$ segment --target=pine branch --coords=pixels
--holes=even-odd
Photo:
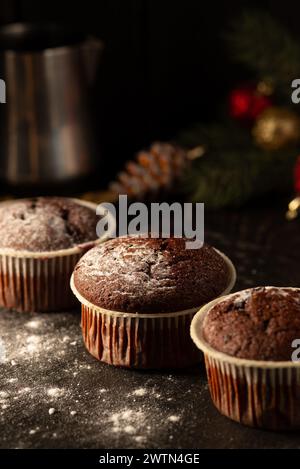
[[[273,192],[282,193],[288,190],[292,191],[292,172],[296,159],[295,152],[285,153],[276,153],[269,154],[257,151],[253,148],[240,154],[233,150],[232,152],[226,151],[221,154],[215,155],[211,155],[196,163],[187,175],[184,184],[185,192],[189,193],[189,199],[194,202],[205,202],[208,207],[213,208],[221,208],[227,206],[240,206],[251,199]]]
[[[186,148],[192,148],[202,144],[206,146],[208,151],[222,150],[234,147],[237,149],[247,147],[253,142],[248,128],[239,126],[232,120],[227,118],[221,123],[213,123],[205,125],[201,123],[197,123],[180,133],[178,137],[178,141],[180,145]]]
[[[291,81],[295,78],[300,77],[300,42],[294,38],[284,27],[267,13],[259,10],[245,11],[237,22],[233,25],[230,33],[226,35],[231,54],[236,61],[254,71],[260,79],[264,79],[268,78],[273,81],[275,86],[282,87],[283,93],[290,93],[290,87]]]
[[[292,171],[300,149],[293,148],[275,152],[267,152],[254,146],[249,131],[234,124],[228,123],[224,125],[213,125],[206,127],[199,124],[194,126],[191,130],[180,135],[179,139],[180,143],[186,146],[204,144],[208,152],[202,157],[194,161],[183,182],[183,191],[192,202],[204,202],[208,208],[220,208],[228,206],[240,206],[251,199],[260,196],[273,192],[281,193],[292,190]]]

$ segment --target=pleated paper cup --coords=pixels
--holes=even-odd
[[[222,298],[214,300],[201,308],[194,317],[191,324],[191,336],[196,346],[204,353],[205,363],[211,397],[214,404],[221,413],[235,421],[250,426],[274,430],[291,430],[300,428],[300,362],[286,361],[262,361],[236,358],[216,350],[207,343],[203,336],[203,322],[210,309],[218,303],[226,300],[236,294],[232,294]]]
[[[105,240],[109,235],[71,248],[53,251],[41,252],[16,250],[9,248],[0,248],[0,306],[22,312],[42,312],[66,310],[75,306],[74,297],[70,289],[69,284],[71,275],[76,264],[82,255],[89,249]],[[98,205],[77,199],[70,199],[77,203],[95,210]]]
[[[127,313],[108,310],[95,305],[86,300],[79,292],[74,283],[74,278],[72,274],[71,283],[71,289],[81,304],[82,315],[81,324],[84,343],[88,351],[96,358],[101,361],[112,365],[130,368],[144,369],[179,368],[191,366],[199,362],[201,358],[201,354],[190,338],[189,334],[191,321],[199,307],[171,313],[153,314]],[[227,263],[230,270],[230,280],[226,289],[222,294],[228,293],[234,285],[236,277],[234,266],[227,257],[220,253]]]

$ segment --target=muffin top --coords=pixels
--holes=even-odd
[[[294,339],[300,338],[300,295],[299,291],[287,288],[267,287],[260,287],[252,289],[245,290],[232,296],[228,299],[217,304],[209,310],[203,322],[203,337],[212,347],[219,351],[235,357],[255,360],[276,361],[290,361],[293,350],[292,343]]]
[[[40,197],[36,198],[21,199],[0,204],[0,248],[10,248],[18,250],[34,251],[38,252],[59,250],[73,247],[79,244],[97,239],[96,230],[96,226],[98,218],[94,210],[88,207],[82,205],[71,199],[60,197]]]
[[[95,305],[114,311],[137,313],[163,313],[174,312],[200,306],[221,294],[229,284],[230,276],[227,264],[218,252],[208,245],[204,245],[201,249],[192,250],[185,248],[185,238],[162,238],[120,237],[109,241],[92,249],[82,257],[75,268],[74,275],[74,285],[83,297]]]

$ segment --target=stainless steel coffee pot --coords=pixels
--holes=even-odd
[[[52,24],[39,25],[15,23],[0,28],[0,78],[4,80],[6,85],[6,104],[0,104],[0,130],[1,134],[0,157],[0,177],[11,185],[40,185],[44,183],[65,182],[79,178],[91,173],[94,168],[95,160],[94,142],[91,127],[89,107],[89,84],[91,84],[102,47],[102,41],[71,32]]]

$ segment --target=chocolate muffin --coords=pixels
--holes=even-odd
[[[211,246],[205,245],[200,249],[193,250],[185,248],[185,239],[179,238],[161,239],[144,239],[135,237],[113,239],[95,248],[87,253],[76,266],[74,273],[74,284],[77,289],[89,302],[109,310],[135,313],[135,312],[152,314],[159,313],[167,313],[192,308],[203,304],[220,295],[228,285],[230,278],[229,268],[223,257]]]
[[[193,250],[186,249],[185,238],[160,238],[122,237],[114,239],[94,248],[84,255],[75,267],[71,285],[75,294],[82,304],[82,325],[84,340],[89,351],[99,359],[112,364],[140,368],[158,368],[172,366],[185,366],[199,360],[199,355],[189,338],[190,320],[198,308],[205,303],[231,289],[235,279],[235,271],[230,261],[222,254],[210,246],[204,245],[201,249]]]
[[[52,251],[70,248],[96,239],[96,226],[98,219],[94,209],[81,204],[74,200],[60,197],[39,197],[27,199],[11,201],[0,205],[0,248],[10,248],[18,250],[35,251]]]
[[[79,200],[59,197],[38,197],[4,202],[0,204],[0,305],[22,311],[54,311],[68,309],[75,304],[69,286],[69,280],[75,265],[81,256],[90,248],[97,244],[96,226],[98,219],[96,215],[96,205]]]
[[[300,363],[298,358],[297,345],[300,338],[300,289],[272,287],[257,287],[226,296],[210,303],[202,308],[194,317],[191,326],[191,336],[198,348],[204,352],[206,368],[211,396],[214,403],[221,413],[236,421],[252,426],[276,430],[300,428]]]
[[[226,301],[217,304],[208,312],[203,325],[203,336],[211,346],[220,351],[236,357],[257,360],[286,361],[291,360],[291,355],[293,351],[292,343],[295,338],[300,338],[300,296],[298,291],[285,288],[274,288],[260,287],[251,290],[247,290],[241,294],[233,295]]]

